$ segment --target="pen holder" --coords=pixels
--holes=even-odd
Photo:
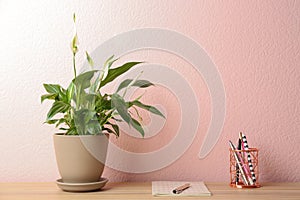
[[[258,149],[254,148],[250,148],[247,150],[235,150],[229,149],[230,153],[230,185],[231,187],[240,188],[256,188],[260,187],[259,181],[258,162]],[[236,157],[237,156],[238,156],[240,160],[238,164]],[[250,184],[251,180],[254,183]],[[242,173],[241,171],[241,166],[243,171]]]

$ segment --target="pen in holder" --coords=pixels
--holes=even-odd
[[[258,149],[254,148],[250,148],[246,150],[229,149],[230,153],[230,185],[231,187],[240,188],[256,188],[260,187],[259,181],[258,162]]]

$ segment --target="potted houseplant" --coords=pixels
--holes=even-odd
[[[145,88],[153,85],[150,81],[146,80],[134,79],[127,79],[121,82],[119,86],[115,92],[110,94],[103,94],[102,89],[105,85],[113,81],[118,77],[137,65],[141,64],[141,62],[129,62],[117,67],[112,67],[116,60],[113,55],[105,62],[101,70],[94,69],[94,62],[86,51],[86,57],[91,69],[87,71],[77,74],[75,58],[78,51],[76,28],[75,35],[73,38],[71,47],[73,55],[73,62],[74,78],[66,89],[57,84],[45,84],[43,85],[47,93],[41,96],[41,103],[45,100],[51,100],[53,103],[47,115],[46,123],[55,125],[61,132],[54,135],[54,144],[57,162],[60,174],[62,177],[61,182],[65,183],[76,184],[97,183],[100,179],[103,171],[106,154],[109,135],[114,134],[117,138],[120,132],[116,121],[124,121],[144,136],[144,130],[139,120],[133,118],[129,111],[133,107],[138,114],[136,107],[141,108],[158,115],[165,117],[159,110],[152,106],[143,104],[140,100],[140,97],[132,101],[126,101],[124,97],[129,87],[136,87]],[[74,25],[75,23],[75,13],[74,15]]]

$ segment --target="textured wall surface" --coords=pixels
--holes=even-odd
[[[236,140],[239,131],[244,131],[248,136],[250,145],[260,148],[260,181],[300,181],[300,162],[297,158],[300,152],[300,102],[300,1],[293,0],[279,1],[272,0],[224,1],[186,1],[174,0],[148,1],[144,0],[76,1],[28,1],[0,0],[0,149],[0,181],[53,181],[59,177],[56,165],[52,139],[55,128],[51,126],[42,124],[51,103],[40,104],[40,95],[44,93],[41,83],[59,83],[65,86],[72,77],[72,61],[69,46],[73,31],[72,13],[76,11],[78,19],[77,27],[80,40],[80,50],[92,51],[103,42],[117,34],[137,28],[152,27],[164,28],[177,31],[193,39],[204,48],[218,68],[223,81],[226,93],[226,117],[221,135],[215,147],[205,159],[200,160],[197,155],[210,122],[211,106],[208,90],[202,78],[193,72],[193,68],[177,57],[165,53],[145,52],[137,53],[139,59],[164,64],[173,68],[186,78],[195,91],[202,113],[199,129],[196,138],[184,155],[171,165],[155,172],[139,174],[124,173],[109,168],[105,169],[104,176],[113,181],[185,180],[229,181],[229,169],[228,140]],[[148,140],[132,139],[124,134],[115,143],[124,149],[134,152],[147,152],[165,145],[172,138],[180,120],[177,102],[168,91],[155,89],[148,92],[163,94],[161,99],[152,100],[165,106],[168,116],[165,126],[158,135]],[[83,63],[83,57],[78,57],[78,63]]]

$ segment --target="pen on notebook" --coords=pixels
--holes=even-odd
[[[232,143],[233,142],[229,141],[230,146],[233,151],[233,154],[235,158],[236,162],[237,163],[239,167],[239,171],[241,172],[242,178],[242,179],[246,185],[249,185],[246,175],[246,174],[242,165],[242,162],[236,151],[235,151],[236,149]]]
[[[188,183],[185,184],[176,188],[172,191],[174,194],[179,194],[190,187],[191,185]]]
[[[251,177],[252,175],[253,185],[256,181],[256,179],[253,166],[251,159],[251,156],[249,152],[247,152],[247,156],[248,164],[250,169]],[[241,132],[240,133],[240,137],[242,138],[243,146],[244,146],[244,150],[249,150],[249,148],[246,136]]]

